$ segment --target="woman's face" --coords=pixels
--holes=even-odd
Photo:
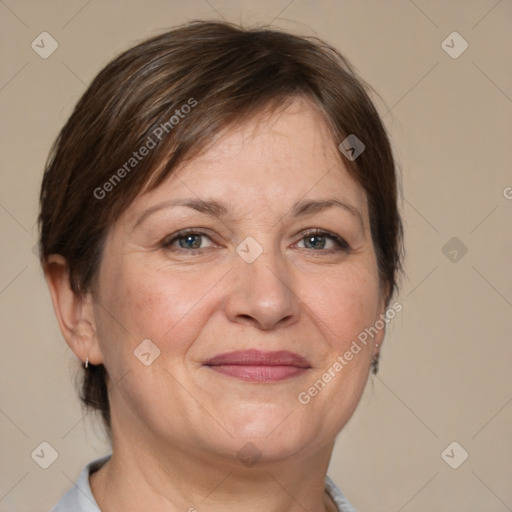
[[[229,131],[200,156],[182,166],[155,190],[137,197],[110,230],[101,264],[94,310],[99,357],[108,370],[114,434],[188,452],[234,457],[250,441],[264,460],[278,460],[304,450],[318,450],[330,444],[353,413],[365,385],[372,355],[383,332],[352,350],[352,358],[344,357],[362,331],[374,324],[384,310],[364,190],[349,175],[320,115],[310,105],[297,99],[286,110],[253,119]]]

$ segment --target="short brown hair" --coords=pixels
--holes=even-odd
[[[364,143],[366,149],[355,161],[339,153],[352,176],[365,190],[368,201],[370,223],[381,283],[387,291],[387,306],[396,287],[402,259],[402,225],[397,203],[397,177],[391,147],[381,120],[366,91],[368,87],[356,74],[346,59],[327,43],[312,37],[302,37],[267,28],[247,29],[228,23],[199,21],[190,23],[145,41],[118,56],[99,73],[79,101],[53,146],[45,169],[40,196],[40,252],[43,263],[53,252],[62,255],[69,263],[71,287],[79,295],[93,290],[107,230],[139,193],[157,187],[180,163],[198,154],[223,130],[267,108],[275,108],[298,96],[305,98],[317,107],[327,122],[336,146],[352,133]],[[89,365],[82,382],[81,399],[85,405],[102,413],[104,423],[110,434],[110,410],[104,365]]]

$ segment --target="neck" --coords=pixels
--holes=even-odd
[[[210,512],[238,510],[242,509],[246,512],[266,511],[271,512],[302,512],[306,510],[313,512],[337,511],[336,507],[325,491],[325,476],[335,441],[321,449],[307,454],[294,455],[279,461],[260,461],[250,468],[239,462],[199,451],[195,452],[175,446],[153,449],[150,443],[138,444],[126,443],[124,439],[113,434],[113,457],[90,478],[91,489],[100,508],[108,512],[150,510],[154,512],[172,512],[176,511],[201,512],[206,510]]]

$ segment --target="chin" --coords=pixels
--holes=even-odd
[[[235,456],[235,462],[238,466],[239,462],[248,467],[254,467],[257,463],[260,467],[266,464],[272,464],[287,460],[303,449],[308,443],[307,439],[300,435],[272,436],[257,438],[253,436],[243,436],[237,437],[230,441],[231,446],[223,454],[227,454],[231,460],[234,453]],[[221,451],[225,448],[221,446]]]
[[[230,423],[233,436],[231,440],[236,452],[248,444],[254,445],[260,452],[264,460],[271,461],[283,459],[292,455],[303,448],[309,442],[313,442],[314,434],[311,428],[311,422],[306,418],[299,419],[295,411],[291,408],[287,410],[281,406],[267,407],[264,411],[257,407],[253,411],[248,410],[241,415],[239,411]]]

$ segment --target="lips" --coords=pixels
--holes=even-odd
[[[311,366],[307,360],[301,356],[295,353],[287,351],[260,351],[254,350],[249,350],[229,352],[217,355],[205,362],[204,365],[217,372],[246,381],[259,382],[273,382],[291,378],[307,371]]]

